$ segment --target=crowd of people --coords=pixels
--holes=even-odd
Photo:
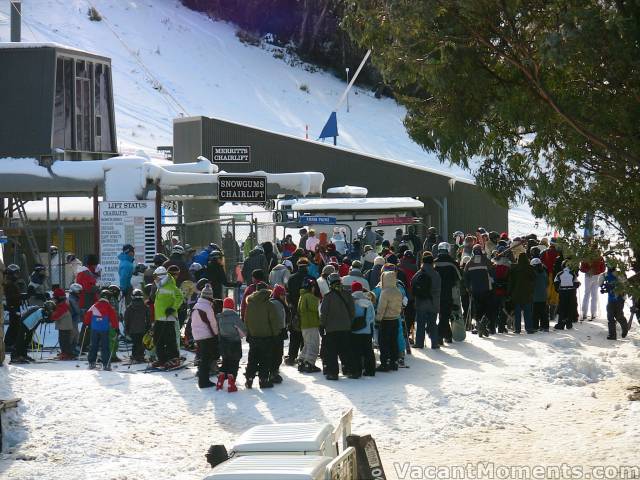
[[[98,354],[104,371],[117,361],[121,338],[130,346],[129,363],[149,363],[149,368],[170,370],[182,366],[181,348],[196,351],[198,387],[236,390],[244,337],[249,345],[244,388],[253,388],[256,376],[262,390],[284,381],[279,372],[284,363],[306,374],[323,373],[327,380],[336,381],[341,375],[353,379],[401,369],[412,349],[437,348],[464,339],[469,331],[481,337],[505,333],[528,334],[573,328],[576,322],[593,320],[597,314],[599,293],[607,293],[608,339],[616,340],[618,323],[623,338],[630,328],[624,316],[625,299],[617,287],[621,278],[597,251],[578,264],[586,283],[580,313],[578,302],[578,275],[556,238],[515,237],[481,228],[470,234],[456,231],[449,242],[441,238],[435,228],[429,228],[423,241],[412,226],[396,229],[394,238],[387,238],[368,221],[351,243],[343,230],[335,228],[332,236],[301,228],[297,243],[290,234],[276,244],[246,239],[240,279],[235,278],[236,264],[241,254],[240,245],[225,236],[224,249],[213,243],[199,251],[174,240],[168,256],[158,252],[151,265],[136,264],[134,246],[125,244],[119,257],[119,285],[103,285],[98,256],[89,254],[83,263],[71,256],[72,273],[63,275],[51,268],[51,291],[47,286],[47,268],[37,264],[26,282],[18,265],[4,267],[2,284],[10,323],[4,341],[13,363],[31,363],[28,348],[39,325],[52,322],[58,332],[59,360],[73,360],[86,351],[90,369],[98,366]],[[231,251],[234,260],[227,265],[225,251]],[[50,256],[58,255],[58,249],[51,246]]]

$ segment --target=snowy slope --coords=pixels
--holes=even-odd
[[[327,381],[319,374],[305,376],[292,367],[281,367],[284,383],[270,391],[240,389],[236,394],[198,390],[193,371],[183,370],[175,373],[127,374],[122,364],[113,372],[87,371],[85,361],[0,367],[0,398],[19,396],[24,400],[18,410],[10,413],[4,429],[8,434],[7,450],[0,457],[0,477],[15,480],[133,479],[137,480],[202,479],[210,470],[203,457],[210,444],[223,443],[229,446],[238,435],[251,426],[272,422],[315,421],[336,422],[345,408],[354,407],[353,432],[375,436],[389,478],[436,478],[407,475],[405,461],[417,468],[487,462],[504,465],[637,465],[637,446],[640,441],[640,402],[628,402],[626,388],[640,383],[640,340],[637,323],[626,340],[607,342],[604,320],[577,325],[572,331],[530,335],[498,335],[485,340],[471,334],[467,342],[454,344],[439,351],[423,350],[408,358],[410,368],[356,380]],[[510,475],[482,478],[524,478]]]
[[[176,0],[133,1],[97,0],[94,3],[118,35],[149,69],[162,85],[190,115],[205,115],[219,117],[301,137],[305,136],[305,125],[309,126],[310,138],[315,139],[346,86],[345,82],[325,72],[312,73],[301,67],[290,67],[267,51],[241,43],[235,36],[235,26],[212,21],[204,15],[186,9]],[[154,149],[157,145],[172,144],[172,119],[181,112],[172,99],[153,88],[154,82],[104,22],[91,22],[87,16],[88,3],[84,0],[31,0],[23,3],[23,18],[33,32],[25,25],[23,29],[24,41],[52,41],[100,53],[113,59],[118,136],[124,147]],[[403,161],[418,163],[469,178],[468,174],[457,168],[448,169],[410,140],[402,124],[405,110],[390,99],[376,100],[368,90],[356,89],[350,96],[350,113],[343,106],[339,113],[340,145],[346,147]],[[0,21],[0,39],[8,41],[9,25]],[[9,8],[4,1],[0,11],[6,15]],[[300,85],[307,85],[309,93],[300,90]]]
[[[186,9],[176,0],[97,0],[92,2],[107,20],[94,23],[87,18],[88,1],[84,0],[30,0],[23,3],[23,41],[57,42],[112,57],[117,129],[120,151],[130,154],[142,148],[152,155],[157,145],[172,144],[172,119],[182,114],[214,116],[304,138],[307,124],[310,139],[314,141],[347,84],[326,72],[311,72],[300,66],[292,67],[265,50],[243,44],[235,37],[235,26],[222,22],[214,22],[202,14]],[[470,174],[456,166],[443,165],[409,138],[402,123],[406,110],[390,99],[377,99],[367,90],[355,88],[350,95],[350,113],[343,106],[338,112],[340,146],[400,161],[419,164],[462,178],[471,178]],[[526,207],[520,207],[509,228],[514,235],[529,233],[535,221]],[[0,5],[0,42],[9,40],[8,4]],[[300,90],[301,85],[308,86],[308,92]],[[157,91],[158,82],[163,88]]]

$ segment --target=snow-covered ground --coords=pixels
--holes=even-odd
[[[414,472],[429,465],[446,466],[483,462],[511,466],[560,465],[564,463],[575,467],[637,465],[637,447],[640,441],[640,402],[627,401],[627,387],[640,384],[640,337],[637,324],[626,339],[615,342],[606,341],[606,324],[599,320],[578,325],[571,331],[516,336],[511,334],[482,339],[470,334],[468,340],[437,351],[416,351],[408,360],[409,368],[393,373],[379,373],[374,377],[328,383],[320,374],[304,376],[291,367],[282,367],[284,383],[269,391],[239,389],[238,393],[199,391],[189,369],[173,373],[120,373],[127,368],[121,365],[115,372],[88,371],[84,362],[64,362],[0,368],[0,398],[22,397],[20,408],[8,414],[4,427],[7,437],[5,453],[0,456],[0,477],[8,479],[184,479],[201,479],[209,470],[203,455],[211,443],[230,444],[241,432],[254,425],[272,422],[327,420],[335,423],[346,408],[354,407],[354,433],[372,434],[377,441],[389,478],[426,478],[407,475],[408,461]]]

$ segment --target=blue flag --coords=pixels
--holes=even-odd
[[[338,136],[337,119],[336,113],[337,112],[333,111],[330,116],[322,130],[321,135],[320,133],[319,138],[336,137]]]

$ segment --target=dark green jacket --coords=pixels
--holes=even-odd
[[[249,337],[274,337],[280,334],[280,319],[276,308],[270,301],[270,296],[271,292],[267,289],[263,289],[251,294],[247,299],[247,305],[244,318]]]
[[[517,264],[510,269],[508,276],[508,292],[514,304],[528,304],[533,302],[533,295],[535,287],[536,277],[535,269],[529,263],[528,257],[524,254],[519,256]]]

